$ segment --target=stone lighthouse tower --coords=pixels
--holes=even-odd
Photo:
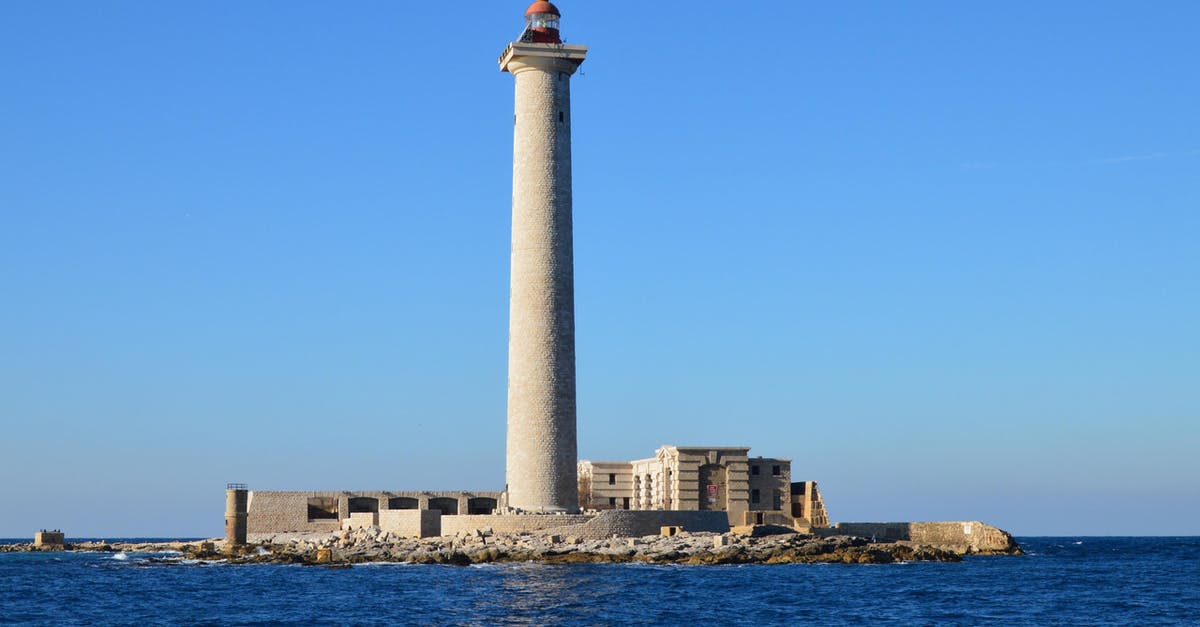
[[[526,27],[518,41],[509,44],[499,59],[500,70],[511,73],[515,80],[515,101],[506,476],[507,506],[529,513],[577,512],[576,376],[575,364],[572,211],[570,78],[585,58],[587,47],[563,44],[559,35],[560,11],[549,1],[536,1],[526,10]]]

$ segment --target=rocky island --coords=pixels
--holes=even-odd
[[[1009,537],[1008,545],[982,549],[959,545],[941,546],[904,541],[873,541],[869,537],[842,535],[823,536],[800,533],[785,527],[764,525],[736,528],[733,532],[722,534],[665,529],[663,535],[623,538],[594,539],[527,532],[515,534],[492,533],[486,530],[434,538],[406,538],[371,527],[337,532],[279,534],[263,542],[240,547],[232,554],[225,553],[222,541],[154,543],[150,544],[82,543],[64,545],[65,550],[168,554],[154,561],[170,563],[185,560],[225,560],[234,564],[281,563],[335,566],[374,562],[463,565],[502,562],[536,562],[552,564],[585,563],[638,563],[696,565],[821,563],[880,564],[914,561],[960,562],[964,555],[1022,555],[1020,547]],[[0,547],[0,551],[39,550],[31,544]]]

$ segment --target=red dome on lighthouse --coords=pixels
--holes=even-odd
[[[527,43],[551,43],[558,44],[562,43],[559,31],[559,23],[561,14],[555,5],[545,0],[538,0],[530,5],[525,12],[526,24],[525,30],[520,41]]]
[[[539,0],[532,3],[525,12],[525,16],[528,17],[534,14],[549,14],[561,17],[561,14],[555,5],[550,2],[543,0]]]

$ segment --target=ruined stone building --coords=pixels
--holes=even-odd
[[[731,525],[756,524],[780,524],[804,527],[826,527],[829,523],[816,483],[811,481],[795,482],[791,481],[791,460],[749,456],[749,447],[688,447],[664,446],[657,449],[655,457],[625,462],[581,461],[578,467],[579,497],[582,507],[594,510],[624,509],[640,510],[722,511],[727,513]]]
[[[376,526],[399,532],[419,531],[423,523],[428,529],[430,517],[492,514],[496,510],[500,492],[373,491],[247,491],[248,534],[288,532],[327,532],[350,528]]]

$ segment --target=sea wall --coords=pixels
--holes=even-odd
[[[923,522],[839,523],[829,529],[812,529],[813,533],[823,536],[848,535],[871,538],[879,542],[909,542],[949,549],[965,553],[1008,553],[1020,551],[1010,534],[998,528],[976,521],[955,521],[951,522]]]
[[[441,525],[442,515],[440,511],[434,510],[387,510],[378,513],[378,525],[382,531],[392,533],[399,536],[419,538],[435,537],[441,535]]]
[[[490,530],[494,533],[505,534],[540,531],[559,528],[564,526],[584,523],[592,518],[584,515],[526,514],[522,515],[498,514],[496,515],[454,515],[441,517],[441,536],[452,536],[461,533],[472,533],[478,530]]]
[[[382,513],[387,511],[434,510],[447,514],[486,514],[495,510],[500,492],[429,491],[250,491],[248,497],[248,532],[255,534],[338,531],[356,513]]]
[[[583,523],[554,529],[555,533],[589,539],[600,539],[614,537],[639,537],[659,534],[662,526],[678,526],[689,532],[703,532],[724,533],[730,531],[729,520],[725,511],[605,510],[591,520]]]
[[[662,526],[681,526],[685,531],[723,533],[728,532],[730,527],[726,513],[720,511],[607,510],[595,515],[511,515],[441,516],[441,536],[451,536],[485,530],[498,534],[508,534],[526,532],[538,532],[589,539],[602,539],[614,537],[639,537],[659,534]]]

